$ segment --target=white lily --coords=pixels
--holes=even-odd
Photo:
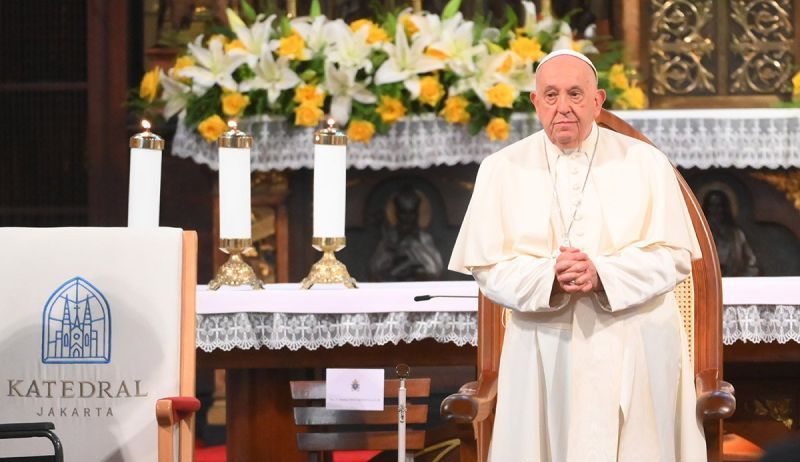
[[[414,40],[419,40],[427,45],[442,40],[445,30],[455,30],[463,23],[463,15],[459,11],[452,17],[443,21],[439,15],[425,12],[421,14],[413,14],[409,17],[419,31],[414,36]]]
[[[514,88],[520,92],[531,92],[535,91],[535,74],[533,68],[533,63],[520,58],[516,53],[509,53],[508,56],[510,56],[512,60],[512,66],[506,77],[507,83],[511,84]]]
[[[373,46],[367,43],[367,39],[369,31],[369,27],[363,27],[354,32],[342,21],[334,21],[332,27],[328,30],[331,34],[331,47],[327,57],[329,61],[333,62],[341,66],[358,70],[364,68],[369,74],[372,70],[372,64],[370,57],[372,52]]]
[[[424,55],[425,42],[413,41],[410,47],[403,27],[396,27],[395,44],[387,44],[385,48],[388,58],[375,73],[375,81],[377,85],[403,81],[404,85],[411,95],[412,99],[418,99],[420,89],[419,74],[430,72],[444,68],[444,62],[436,58]]]
[[[280,57],[276,62],[270,49],[264,49],[262,53],[260,60],[254,69],[255,77],[240,83],[240,91],[247,91],[261,89],[266,90],[269,104],[274,104],[280,95],[282,91],[290,89],[295,87],[302,82],[299,76],[289,68],[289,60],[285,57]]]
[[[245,56],[226,54],[223,49],[222,40],[211,40],[206,49],[202,45],[203,36],[201,35],[192,43],[187,44],[191,54],[195,59],[197,64],[183,68],[180,72],[180,76],[192,78],[193,84],[192,88],[196,95],[201,95],[216,84],[226,90],[236,91],[237,85],[232,76],[233,72],[246,61]]]
[[[295,18],[290,23],[292,28],[301,36],[312,55],[319,55],[323,53],[331,41],[336,27],[335,21],[330,21],[324,16],[320,15],[313,19],[308,16]]]
[[[332,62],[328,60],[325,64],[325,80],[323,84],[326,92],[332,96],[330,113],[336,122],[343,126],[347,123],[351,111],[353,99],[364,104],[374,104],[377,100],[376,96],[368,90],[369,78],[363,82],[356,82],[356,76],[358,69],[351,67],[341,66],[337,66]]]
[[[458,94],[473,90],[486,106],[490,108],[491,104],[487,99],[486,92],[489,88],[496,84],[501,82],[510,84],[508,77],[504,76],[499,70],[510,53],[506,52],[491,54],[485,51],[478,55],[477,60],[476,70],[470,75],[457,81],[451,90],[451,94]],[[512,84],[515,89],[517,88]]]
[[[164,112],[164,116],[167,120],[174,115],[184,110],[188,102],[191,93],[189,86],[169,76],[162,70],[160,72],[160,81],[163,89],[162,98],[165,102]]]
[[[448,67],[459,76],[465,75],[475,71],[474,57],[486,48],[483,44],[474,44],[474,23],[471,21],[454,21],[458,15],[455,17],[443,22],[443,28],[440,39],[429,44],[429,47],[438,51],[448,56],[445,60]]]
[[[255,66],[257,60],[262,54],[263,50],[267,48],[272,30],[272,24],[276,16],[272,15],[266,18],[259,16],[256,22],[249,28],[232,9],[228,8],[226,12],[230,26],[238,38],[246,48],[246,50],[238,49],[231,50],[229,53],[233,55],[241,55],[246,56],[247,62],[251,68]]]
[[[525,11],[525,16],[523,28],[528,36],[532,37],[538,32],[537,23],[537,13],[535,4],[531,1],[521,1],[522,5]]]

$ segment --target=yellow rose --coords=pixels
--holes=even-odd
[[[227,125],[219,115],[214,115],[209,117],[200,123],[197,129],[206,141],[210,143],[216,141],[227,129]]]
[[[229,52],[232,50],[236,49],[247,50],[247,48],[244,43],[240,40],[239,39],[235,39],[229,43],[225,44],[224,47],[225,52]]]
[[[325,100],[325,93],[315,85],[301,85],[295,88],[295,92],[294,101],[300,104],[312,104],[318,107],[322,107]]]
[[[520,37],[510,42],[510,49],[522,58],[531,60],[532,61],[537,61],[545,55],[541,48],[540,43],[535,39],[524,37]]]
[[[470,119],[470,115],[467,110],[468,102],[466,98],[460,95],[447,97],[444,107],[440,113],[440,114],[444,116],[445,120],[450,123],[467,123]]]
[[[643,90],[639,87],[630,87],[625,90],[615,102],[615,105],[620,109],[644,109],[647,105],[647,100]]]
[[[348,138],[353,141],[358,141],[364,143],[369,143],[375,132],[375,126],[370,122],[362,120],[352,120],[350,123],[346,133]]]
[[[277,52],[278,55],[284,57],[284,56],[294,60],[305,60],[305,55],[304,51],[305,45],[305,40],[295,31],[287,37],[280,39],[279,46]]]
[[[310,127],[314,127],[318,125],[319,121],[323,118],[324,114],[322,110],[319,107],[312,103],[299,104],[294,110],[295,116],[295,125]]]
[[[250,102],[249,97],[237,92],[224,94],[221,98],[223,113],[228,116],[235,116],[241,113]]]
[[[366,19],[360,19],[351,23],[350,27],[353,32],[357,32],[363,27],[368,27],[369,31],[367,37],[367,43],[371,44],[379,42],[388,42],[388,35],[385,30],[370,20]]]
[[[391,124],[401,119],[406,114],[406,109],[401,100],[388,96],[381,96],[381,101],[376,110],[380,115],[383,122]]]
[[[439,81],[437,77],[431,76],[425,76],[420,79],[420,89],[419,100],[423,103],[431,106],[435,106],[445,94],[444,87]]]
[[[797,72],[792,79],[793,89],[793,97],[796,101],[800,96],[800,72]]]
[[[486,96],[489,102],[497,107],[506,108],[512,108],[516,96],[514,90],[511,86],[505,83],[498,83],[486,91]]]
[[[194,58],[190,56],[183,56],[176,59],[174,66],[169,70],[169,75],[174,78],[179,78],[181,77],[180,73],[182,69],[195,65],[196,62]]]
[[[157,66],[145,73],[140,84],[140,88],[139,93],[140,97],[150,102],[154,100],[158,94],[160,78],[160,68]]]
[[[412,36],[419,31],[419,29],[409,14],[405,14],[400,16],[400,23],[404,26],[405,32],[408,37]]]
[[[490,120],[486,127],[486,131],[489,139],[492,141],[505,141],[508,137],[510,128],[508,122],[504,119],[500,117],[495,117]]]
[[[435,48],[428,47],[425,52],[425,55],[431,57],[438,59],[443,61],[448,58],[448,55],[444,52]]]
[[[629,82],[627,77],[625,74],[624,66],[621,64],[615,64],[611,66],[608,77],[609,79],[609,83],[613,88],[624,89],[622,90],[629,88]]]
[[[507,56],[506,58],[501,65],[497,68],[497,72],[504,74],[507,74],[510,70],[513,64],[513,60],[511,56]]]

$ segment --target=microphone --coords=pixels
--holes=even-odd
[[[419,295],[414,297],[415,302],[427,301],[433,298],[478,298],[478,296],[456,295]]]

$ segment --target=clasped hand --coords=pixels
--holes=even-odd
[[[576,293],[580,292],[587,293],[594,290],[600,290],[600,284],[595,265],[589,257],[579,249],[571,247],[559,247],[560,253],[556,259],[555,269],[557,286],[566,293]]]

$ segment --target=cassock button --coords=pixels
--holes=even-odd
[[[573,167],[571,170],[571,172],[573,175],[577,175],[579,170],[578,169],[577,167]]]
[[[582,219],[582,215],[581,214],[576,214],[575,219],[575,220],[580,221]]]
[[[577,191],[578,190],[580,189],[580,185],[576,183],[577,184],[573,184],[572,189]]]
[[[584,234],[585,233],[581,230],[577,230],[576,233],[579,236],[583,236]]]

